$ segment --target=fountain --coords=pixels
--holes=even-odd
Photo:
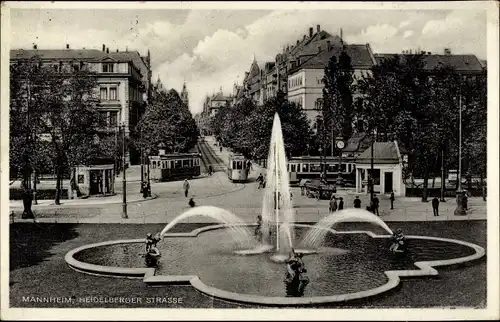
[[[147,285],[182,284],[189,283],[199,291],[217,297],[233,301],[270,305],[306,305],[318,303],[343,302],[380,294],[396,287],[401,277],[438,275],[433,267],[461,263],[481,258],[486,253],[482,247],[458,240],[424,236],[405,236],[419,243],[409,243],[409,256],[403,260],[396,260],[389,254],[388,243],[392,230],[380,218],[365,210],[357,209],[346,209],[327,216],[314,225],[300,225],[295,222],[290,190],[283,136],[279,117],[277,113],[274,118],[268,157],[267,182],[264,192],[261,214],[262,220],[260,227],[262,238],[257,238],[250,233],[249,225],[229,211],[217,207],[207,206],[195,207],[179,215],[161,230],[160,236],[169,242],[159,244],[162,255],[161,264],[156,268],[145,268],[143,259],[137,254],[143,253],[144,239],[110,241],[80,247],[69,252],[65,258],[70,267],[91,274],[126,277],[143,276]],[[294,247],[301,247],[297,251],[306,254],[315,254],[315,260],[307,262],[308,274],[311,281],[302,297],[284,297],[286,291],[283,282],[284,262]],[[202,227],[187,233],[172,233],[171,229],[181,221],[194,216],[207,216],[222,224]],[[339,222],[369,222],[385,230],[389,236],[363,231],[340,232],[333,229]]]

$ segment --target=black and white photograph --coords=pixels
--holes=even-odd
[[[1,136],[2,319],[84,319],[141,320],[190,319],[327,320],[371,319],[376,320],[476,319],[493,320],[499,319],[499,188],[498,122],[499,10],[495,1],[439,2],[24,2],[2,1]]]

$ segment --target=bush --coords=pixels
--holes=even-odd
[[[56,189],[39,189],[41,190],[37,190],[37,200],[50,200],[55,199],[56,191]],[[23,193],[22,189],[16,188],[11,188],[10,191],[10,200],[22,200],[23,198]],[[68,189],[63,188],[61,191],[61,199],[68,199]]]

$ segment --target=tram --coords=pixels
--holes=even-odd
[[[195,177],[200,175],[200,166],[201,154],[197,153],[174,153],[172,154],[167,154],[155,156],[150,156],[150,175],[152,180],[159,181],[168,181]]]
[[[326,181],[333,182],[337,180],[339,172],[339,157],[333,157],[329,156],[325,157],[315,156],[302,156],[300,157],[293,157],[288,160],[287,165],[290,183],[297,183],[304,179],[318,179],[323,171],[323,167],[326,163],[327,168]],[[343,185],[348,186],[355,185],[355,157],[343,157],[341,161],[341,173],[343,181]]]
[[[242,182],[248,180],[249,169],[247,169],[247,159],[243,155],[239,154],[230,154],[228,161],[227,173],[230,180],[234,182]]]

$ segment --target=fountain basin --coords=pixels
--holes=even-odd
[[[431,249],[429,254],[423,253],[417,256],[418,261],[410,263],[386,262],[380,265],[380,253],[373,254],[378,258],[377,266],[367,269],[366,265],[357,261],[365,255],[353,244],[364,247],[386,245],[389,236],[378,235],[365,231],[337,232],[331,229],[325,249],[342,249],[346,243],[352,247],[346,252],[340,252],[326,255],[320,251],[316,254],[304,257],[311,283],[306,290],[305,296],[298,298],[285,297],[283,283],[284,265],[273,262],[266,253],[244,256],[235,256],[233,246],[216,242],[224,239],[226,225],[212,225],[195,230],[190,233],[166,235],[160,246],[164,245],[162,252],[161,265],[158,269],[144,267],[140,253],[144,252],[143,239],[113,241],[83,246],[69,252],[65,258],[70,267],[79,271],[91,274],[119,277],[140,278],[148,285],[183,284],[190,284],[201,292],[215,297],[233,301],[266,305],[304,305],[347,301],[377,295],[390,290],[398,285],[401,277],[430,276],[439,274],[433,267],[463,263],[481,258],[486,253],[482,247],[462,241],[424,236],[408,236],[411,245],[415,244],[414,252],[418,253],[417,245]],[[299,235],[312,227],[307,225],[297,225]],[[205,258],[199,255],[203,253],[208,254]],[[366,262],[376,262],[366,258]],[[341,262],[348,263],[340,266]]]

